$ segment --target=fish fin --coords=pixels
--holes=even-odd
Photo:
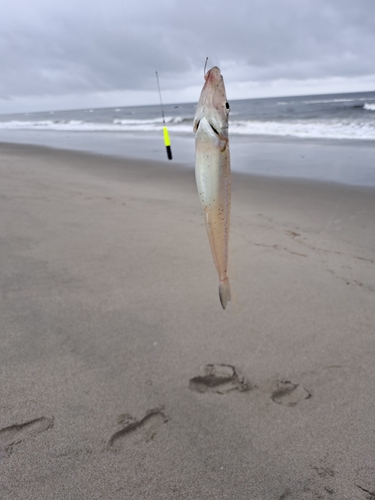
[[[220,281],[219,288],[219,296],[221,304],[224,310],[225,308],[226,310],[227,302],[231,300],[230,287],[228,278],[223,282]]]

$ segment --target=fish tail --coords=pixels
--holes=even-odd
[[[219,286],[219,296],[221,304],[224,310],[226,308],[227,304],[231,299],[229,280],[229,279],[224,280],[226,281],[220,281]]]

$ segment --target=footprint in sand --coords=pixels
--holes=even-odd
[[[133,443],[148,442],[154,438],[159,428],[169,420],[161,409],[153,409],[148,411],[143,419],[137,421],[129,415],[123,415],[119,417],[118,421],[123,427],[122,429],[114,433],[109,440],[108,445],[113,448],[119,448],[123,440],[132,439]]]
[[[301,401],[308,398],[312,397],[311,393],[299,384],[295,384],[289,381],[277,381],[276,387],[272,393],[271,398],[275,403],[286,406],[292,407],[296,405]]]
[[[245,391],[250,390],[250,385],[246,382],[244,377],[237,372],[234,366],[222,364],[210,364],[203,367],[202,374],[189,380],[189,388],[199,393],[212,392],[222,394],[224,394],[234,390]]]
[[[323,500],[328,500],[335,497],[331,496],[335,494],[335,490],[328,487],[324,487],[311,484],[312,485],[308,484],[301,489],[296,491],[292,491],[288,489],[277,499],[280,500],[315,500],[319,499]]]
[[[15,446],[46,431],[52,427],[54,422],[53,418],[42,417],[22,424],[15,424],[0,430],[0,458],[4,457],[8,457],[12,454],[14,446]]]
[[[357,476],[355,481],[356,487],[363,492],[363,499],[374,500],[375,498],[375,467],[368,466],[370,467],[360,469],[357,473]]]

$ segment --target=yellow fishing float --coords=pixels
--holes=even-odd
[[[156,76],[159,94],[163,123],[163,131],[164,141],[167,153],[168,160],[172,160],[172,153],[171,146],[168,129],[167,128],[165,122],[164,112],[163,107],[161,94],[158,75],[158,73],[156,70]]]

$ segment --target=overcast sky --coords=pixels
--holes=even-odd
[[[0,0],[0,113],[158,103],[155,70],[159,72],[164,102],[197,101],[203,81],[204,58],[209,55],[209,66],[218,65],[223,73],[229,99],[375,90],[375,0],[118,0]]]

